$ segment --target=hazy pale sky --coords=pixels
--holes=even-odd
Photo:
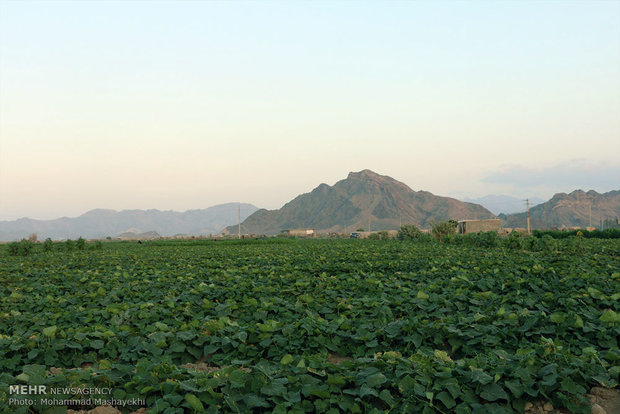
[[[331,185],[351,172],[367,168],[402,181],[414,189],[458,197],[495,194],[549,198],[556,192],[578,189],[604,191],[620,188],[620,1],[457,1],[452,2],[320,1],[134,1],[0,1],[0,219],[73,217],[93,208],[148,208],[186,210],[236,200],[274,209],[323,182]]]

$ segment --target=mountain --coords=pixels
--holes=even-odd
[[[311,228],[322,231],[345,232],[354,231],[359,228],[378,230],[398,229],[400,224],[414,224],[421,227],[429,227],[431,220],[491,218],[495,215],[480,205],[462,202],[452,198],[436,196],[426,191],[414,191],[405,184],[387,176],[380,175],[369,170],[349,173],[348,177],[332,186],[321,184],[309,193],[300,195],[277,210],[258,210],[247,218],[242,224],[242,232],[248,234],[276,234],[286,229],[301,228]],[[237,226],[230,226],[225,230],[229,233],[237,234]]]
[[[120,211],[100,209],[91,210],[78,217],[72,218],[65,217],[53,220],[37,220],[26,218],[13,221],[0,221],[0,240],[18,240],[35,233],[40,240],[49,237],[53,239],[76,238],[81,236],[85,238],[103,238],[109,236],[115,237],[124,232],[136,233],[155,232],[163,236],[169,236],[181,233],[192,235],[199,235],[218,234],[225,226],[238,222],[238,208],[241,207],[241,216],[242,220],[259,209],[251,204],[228,203],[214,206],[204,209],[189,210],[184,212],[149,210],[124,210]]]
[[[469,198],[464,198],[463,201],[482,205],[493,213],[497,215],[501,213],[507,214],[511,214],[525,211],[526,207],[525,201],[526,200],[510,196],[502,195],[487,195],[482,197],[473,199]],[[530,203],[530,207],[543,203],[545,200],[535,197],[529,199]]]
[[[590,204],[592,213],[592,226],[598,226],[601,220],[615,219],[620,216],[620,189],[601,194],[591,190],[587,192],[576,190],[569,194],[559,193],[555,194],[549,201],[530,208],[530,221],[532,229],[542,229],[568,227],[587,227],[590,223]],[[509,215],[500,215],[504,227],[512,228],[519,227],[524,228],[528,225],[526,213]]]

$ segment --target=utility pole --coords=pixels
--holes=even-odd
[[[528,234],[531,234],[530,227],[530,218],[529,203],[529,199],[526,199],[527,218],[527,230]]]
[[[589,227],[592,228],[592,197],[590,197],[589,202],[590,200],[589,207]]]
[[[238,239],[241,239],[241,235],[240,224],[241,224],[240,217],[240,203],[238,206]]]
[[[368,225],[368,231],[370,234],[371,228],[371,221],[369,218]]]

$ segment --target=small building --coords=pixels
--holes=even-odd
[[[458,221],[457,230],[458,234],[464,234],[484,232],[494,231],[499,232],[500,226],[500,219],[487,219],[485,220],[464,220]]]
[[[289,229],[291,230],[286,230],[282,233],[284,233],[288,236],[295,237],[314,237],[315,233],[314,229]]]

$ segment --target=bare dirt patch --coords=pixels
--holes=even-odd
[[[588,394],[586,394],[591,406],[591,414],[620,414],[620,391],[616,389],[610,389],[599,387],[593,387]],[[544,401],[534,401],[526,404],[525,409],[525,414],[570,414],[568,410],[554,408],[550,402]]]
[[[354,358],[339,355],[334,353],[329,353],[328,357],[327,359],[329,363],[334,364],[336,365],[341,364],[347,361],[352,361],[353,359]]]
[[[197,361],[196,363],[187,363],[179,366],[190,370],[202,372],[209,373],[221,370],[222,368],[223,367],[212,366],[206,363],[201,361]]]

